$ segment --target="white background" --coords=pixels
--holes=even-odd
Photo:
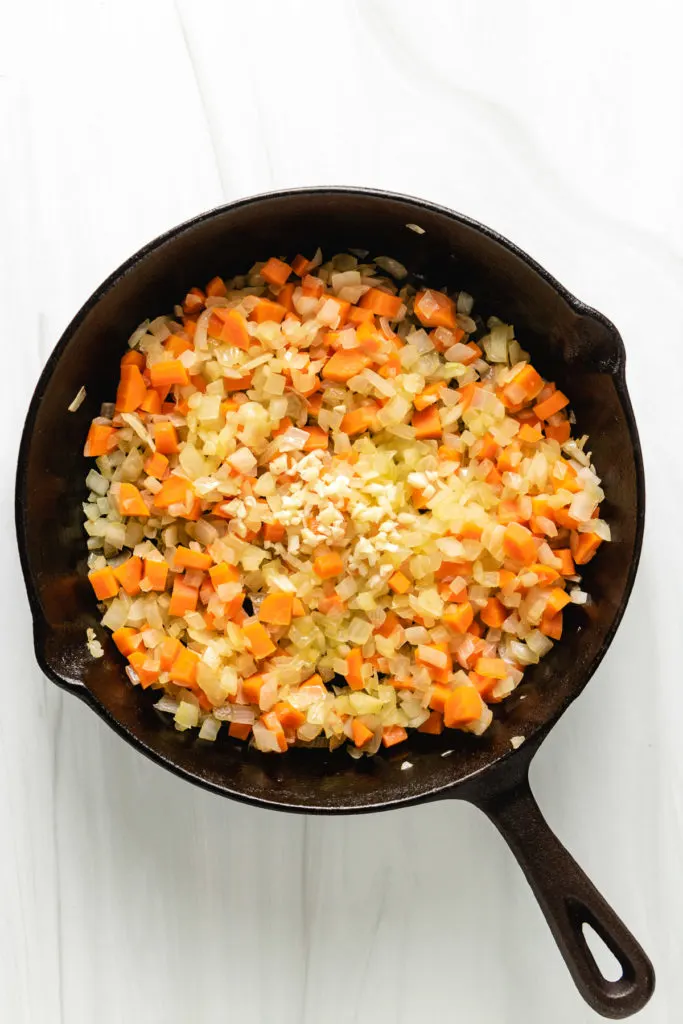
[[[473,1024],[577,1024],[598,1019],[580,1001],[531,894],[503,843],[479,813],[466,806],[439,805],[340,820],[279,815],[229,803],[178,781],[134,752],[82,705],[44,680],[33,661],[30,621],[16,555],[12,510],[15,453],[27,404],[42,365],[69,319],[102,279],[139,246],[185,217],[235,197],[284,186],[331,183],[375,186],[431,198],[482,220],[522,245],[576,294],[615,320],[628,346],[629,380],[645,453],[649,507],[643,561],[626,618],[604,664],[536,758],[531,778],[547,819],[649,951],[658,973],[658,991],[640,1019],[646,1024],[680,1021],[683,894],[681,599],[681,287],[683,283],[683,79],[678,2],[519,2],[219,2],[144,0],[28,2],[21,16],[4,0],[0,74],[0,339],[2,586],[0,590],[0,1020],[9,1024],[212,1024],[224,1020],[276,1024],[463,1021]]]

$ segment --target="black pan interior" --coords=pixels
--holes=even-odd
[[[377,193],[321,189],[258,197],[207,214],[149,245],[103,285],[70,325],[41,378],[29,414],[21,450],[17,494],[17,522],[23,563],[36,624],[36,649],[42,666],[54,679],[86,685],[97,711],[135,745],[195,781],[235,797],[293,809],[318,810],[379,809],[434,794],[474,774],[510,752],[510,738],[519,734],[538,739],[586,683],[611,639],[628,596],[639,549],[643,519],[642,470],[637,437],[623,379],[623,346],[615,329],[604,318],[579,304],[539,267],[503,239],[463,218],[419,201]],[[85,573],[85,548],[81,525],[87,465],[81,454],[89,420],[113,396],[118,364],[129,334],[142,319],[170,310],[189,287],[219,273],[229,277],[268,255],[311,254],[319,244],[327,256],[353,247],[395,257],[433,286],[472,292],[478,312],[511,321],[537,366],[570,395],[580,430],[591,434],[591,447],[609,499],[604,508],[615,542],[604,546],[584,576],[595,603],[586,611],[569,607],[564,638],[505,703],[497,707],[494,725],[481,740],[447,730],[440,738],[417,735],[389,753],[356,762],[343,752],[292,750],[286,757],[264,756],[226,738],[210,745],[176,732],[151,705],[153,698],[127,684],[120,655],[107,639],[105,658],[91,661],[85,647],[85,628],[96,625],[97,615]],[[68,404],[83,384],[88,396],[76,414],[67,413]]]

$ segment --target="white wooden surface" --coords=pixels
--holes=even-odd
[[[131,750],[81,705],[44,680],[33,662],[30,620],[20,579],[12,516],[14,461],[23,416],[41,366],[71,316],[103,277],[138,247],[170,225],[222,201],[275,187],[330,183],[366,184],[426,196],[483,220],[521,244],[577,294],[615,320],[628,346],[630,386],[644,444],[650,504],[641,572],[623,626],[592,684],[555,730],[533,766],[535,789],[549,821],[648,949],[658,971],[658,992],[640,1019],[655,1024],[680,1020],[683,886],[680,629],[681,625],[681,288],[683,284],[683,174],[681,16],[677,2],[473,2],[223,3],[200,0],[72,0],[5,3],[0,45],[0,301],[2,305],[2,528],[0,777],[0,1020],[9,1024],[184,1024],[239,1020],[245,1024],[335,1024],[465,1020],[472,1024],[573,1024],[598,1019],[580,1001],[513,858],[481,816],[466,806],[435,806],[344,820],[283,816],[228,803],[174,779]]]

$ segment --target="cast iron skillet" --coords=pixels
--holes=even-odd
[[[35,650],[40,667],[55,683],[82,699],[129,743],[175,774],[217,793],[260,806],[311,813],[371,812],[439,798],[467,799],[483,810],[505,837],[526,874],[581,994],[597,1012],[619,1019],[640,1010],[654,990],[654,973],[647,956],[544,822],[527,782],[530,761],[553,724],[586,685],[610,644],[629,598],[640,552],[644,517],[644,483],[640,445],[625,382],[623,342],[613,325],[600,314],[582,305],[526,254],[488,228],[434,204],[389,193],[343,188],[318,188],[275,193],[242,200],[197,217],[150,243],[121,267],[96,291],[66,330],[42,374],[30,406],[20,448],[16,495],[16,520],[22,566],[34,619]],[[605,510],[614,538],[586,569],[586,584],[595,601],[585,610],[570,606],[564,639],[497,710],[494,723],[483,739],[448,731],[437,737],[415,734],[397,750],[356,762],[343,752],[294,750],[283,757],[265,756],[227,739],[209,745],[173,730],[151,705],[154,698],[127,684],[119,654],[101,628],[85,571],[82,511],[86,463],[81,454],[88,423],[104,400],[110,400],[126,338],[143,318],[170,310],[189,287],[218,273],[231,276],[270,254],[312,253],[319,244],[327,255],[356,247],[395,257],[434,287],[463,288],[476,296],[478,309],[512,321],[538,367],[569,393],[581,430],[587,432],[608,499]],[[608,982],[599,971],[583,937],[582,924],[591,925],[621,963],[622,977]],[[90,659],[84,641],[87,626],[96,627],[106,650],[102,660]],[[83,384],[88,396],[76,414],[67,413],[67,406]],[[527,741],[514,752],[509,739],[523,734]]]

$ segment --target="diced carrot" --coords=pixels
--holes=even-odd
[[[354,690],[361,690],[364,686],[364,681],[362,672],[363,662],[362,652],[360,648],[356,647],[351,650],[346,658],[346,666],[345,677],[350,688]]]
[[[399,725],[385,726],[382,731],[382,743],[387,749],[406,740],[408,736],[406,729]]]
[[[178,685],[191,688],[196,685],[197,675],[197,669],[199,661],[199,655],[194,651],[181,645],[169,673],[171,680]]]
[[[538,585],[542,586],[546,586],[550,585],[559,579],[559,574],[555,568],[539,563],[533,563],[528,566],[528,571],[534,573],[538,578]]]
[[[295,283],[289,283],[280,288],[277,294],[277,302],[281,305],[290,313],[296,313],[293,301],[293,295],[295,288]]]
[[[168,468],[169,460],[160,452],[158,451],[151,454],[145,462],[143,467],[148,476],[161,480]]]
[[[490,459],[494,459],[499,451],[500,447],[491,434],[487,432],[481,440],[481,446],[477,454],[477,458],[481,460]]]
[[[213,565],[213,560],[209,554],[197,551],[181,545],[176,548],[174,559],[174,564],[176,568],[183,568],[201,570],[203,571],[208,569]]]
[[[397,571],[388,579],[388,585],[390,589],[399,594],[404,594],[411,589],[412,584],[409,578],[404,575],[401,571]]]
[[[347,319],[347,323],[357,326],[363,323],[368,323],[375,327],[375,321],[373,312],[369,309],[365,309],[359,306],[355,306],[351,305]]]
[[[323,281],[316,276],[307,274],[302,278],[302,282],[301,286],[303,295],[311,297],[321,297],[325,289]]]
[[[424,658],[419,647],[416,656],[416,662],[420,664],[424,664],[434,682],[444,684],[448,682],[450,674],[452,671],[452,657],[450,653],[448,644],[444,642],[423,646],[432,651],[438,652],[446,656],[446,665],[440,668]]]
[[[545,607],[545,613],[554,616],[564,608],[571,600],[570,596],[562,588],[552,588]]]
[[[322,579],[327,579],[339,575],[343,570],[343,561],[338,553],[329,553],[320,555],[314,559],[313,565],[313,569],[316,575]]]
[[[489,657],[479,657],[475,665],[475,671],[480,675],[500,679],[506,678],[509,674],[509,667],[502,659]]]
[[[558,424],[554,425],[547,423],[545,425],[545,433],[547,438],[557,441],[561,445],[565,443],[569,440],[571,433],[571,426],[567,418]]]
[[[309,415],[317,416],[322,408],[323,396],[320,391],[309,396],[307,400],[307,406]]]
[[[290,593],[273,593],[267,595],[263,600],[260,606],[259,613],[259,621],[279,626],[288,626],[292,620],[293,600],[293,595]]]
[[[280,701],[275,704],[273,709],[284,729],[296,729],[306,721],[306,715],[304,714],[287,701]]]
[[[575,530],[580,522],[570,515],[567,508],[559,508],[555,510],[554,519],[557,525],[557,526],[571,530]]]
[[[276,650],[276,646],[273,642],[268,632],[260,622],[253,622],[243,627],[243,633],[252,654],[258,661],[270,655]]]
[[[258,705],[260,697],[260,692],[264,684],[264,680],[262,674],[255,674],[242,681],[241,687],[243,699],[249,703]]]
[[[414,313],[423,325],[429,327],[445,327],[451,329],[457,327],[455,304],[446,294],[428,289],[417,293],[414,302]]]
[[[169,609],[169,614],[172,616],[181,617],[188,613],[196,610],[199,592],[197,587],[186,584],[182,578],[176,577],[174,583]]]
[[[329,438],[327,432],[317,425],[313,425],[302,428],[309,436],[303,447],[304,451],[327,450]]]
[[[513,584],[516,578],[516,574],[509,570],[505,569],[501,569],[499,572],[499,586],[501,590],[508,588]]]
[[[434,439],[440,439],[443,430],[438,410],[435,406],[431,405],[414,413],[412,419],[412,423],[415,433],[415,438],[419,440]]]
[[[212,297],[220,297],[225,298],[227,295],[227,288],[223,279],[218,276],[214,276],[208,283],[206,287],[206,295]]]
[[[119,589],[119,585],[114,572],[109,565],[101,569],[91,571],[88,576],[96,597],[100,600],[105,600],[116,596]]]
[[[521,451],[520,446],[517,442],[513,442],[502,450],[497,459],[497,468],[501,473],[514,471],[517,465],[516,457]]]
[[[252,725],[247,723],[230,722],[228,731],[228,735],[233,738],[244,741],[248,739],[252,730]]]
[[[215,320],[211,334],[226,344],[245,350],[249,348],[251,341],[245,318],[235,309],[226,309],[215,306],[212,315]]]
[[[176,504],[185,505],[194,498],[194,493],[192,483],[188,480],[174,474],[172,474],[163,481],[161,489],[154,497],[154,504],[156,508],[164,509]]]
[[[119,513],[124,516],[148,517],[150,513],[148,508],[136,486],[130,483],[124,482],[119,484],[118,499],[118,505]]]
[[[253,375],[249,373],[239,377],[223,377],[223,383],[225,391],[229,393],[232,392],[248,390],[251,388],[253,380]]]
[[[206,297],[204,293],[199,288],[193,287],[187,294],[183,303],[183,312],[187,315],[191,315],[200,312],[204,305]]]
[[[442,623],[460,633],[466,633],[474,618],[474,614],[472,606],[469,601],[465,601],[459,604],[449,606],[448,610],[442,614]]]
[[[479,621],[475,620],[471,624],[468,628],[467,632],[472,635],[478,638],[482,637],[484,631],[483,627]]]
[[[557,559],[558,557],[562,563],[560,571],[563,576],[571,576],[575,574],[575,566],[571,550],[566,548],[564,549],[555,549],[553,553]]]
[[[287,311],[285,307],[276,302],[261,298],[250,314],[249,319],[259,324],[267,322],[281,323]]]
[[[480,718],[485,706],[476,688],[472,686],[463,685],[455,687],[446,700],[444,712],[444,723],[447,728],[456,728],[476,722]]]
[[[518,523],[522,521],[524,517],[521,513],[519,503],[515,500],[506,500],[499,501],[497,513],[498,522],[503,525],[507,525],[514,522]]]
[[[293,618],[302,617],[306,614],[306,610],[304,606],[302,601],[298,597],[294,597],[292,611]]]
[[[453,448],[447,445],[440,445],[438,449],[437,454],[440,459],[458,464],[461,462],[461,454]]]
[[[353,738],[354,743],[356,747],[361,747],[366,744],[369,740],[373,738],[373,732],[363,723],[358,718],[354,718],[351,725]]]
[[[225,604],[225,609],[224,614],[226,619],[236,622],[240,624],[245,613],[242,608],[243,602],[246,594],[242,591],[237,594]]]
[[[570,540],[570,547],[574,560],[577,565],[582,565],[588,563],[594,556],[603,540],[597,534],[588,532],[582,533],[572,532]]]
[[[336,382],[344,383],[371,365],[371,359],[358,349],[340,349],[332,355],[323,368],[322,375],[324,379]]]
[[[189,377],[186,368],[180,360],[174,359],[175,360],[161,361],[153,364],[149,369],[151,383],[152,387],[157,388],[165,387],[170,389],[173,385],[185,386],[189,384]]]
[[[379,407],[376,403],[371,403],[360,407],[345,414],[342,420],[340,428],[342,432],[352,436],[371,430],[377,425],[376,417]]]
[[[503,390],[503,396],[508,406],[513,408],[520,404],[516,394],[519,390],[523,395],[523,402],[530,402],[539,395],[545,385],[543,379],[531,365],[527,363],[522,367],[508,383]]]
[[[300,688],[306,687],[317,686],[324,686],[321,676],[317,673],[314,674],[300,684]]]
[[[138,648],[140,641],[140,634],[134,629],[130,627],[121,627],[112,633],[112,638],[120,653],[127,657]]]
[[[544,401],[540,402],[534,406],[534,412],[540,420],[545,420],[559,411],[569,404],[569,399],[561,391],[557,390]]]
[[[177,453],[179,451],[177,430],[173,424],[168,421],[160,421],[153,424],[153,435],[157,450],[165,455]]]
[[[134,364],[126,364],[121,367],[121,376],[116,396],[115,405],[116,412],[124,412],[128,413],[136,411],[146,397],[147,389],[145,382],[138,366]]]
[[[260,271],[260,276],[271,285],[278,286],[284,285],[292,271],[292,267],[288,264],[277,258],[271,256]]]
[[[358,304],[361,309],[368,310],[374,314],[391,320],[397,317],[403,304],[402,299],[399,297],[377,288],[370,288],[361,298]]]
[[[132,596],[136,594],[140,591],[140,583],[142,576],[142,559],[137,556],[131,556],[114,570],[114,574],[126,593]]]
[[[160,416],[162,404],[161,393],[152,387],[147,389],[144,399],[140,407],[143,413],[147,413],[151,416]]]
[[[480,613],[480,618],[486,625],[493,629],[499,629],[508,616],[508,612],[504,605],[495,597],[490,597],[487,601],[487,603]]]
[[[275,712],[271,711],[261,716],[260,721],[269,731],[273,732],[277,740],[280,751],[283,752],[287,750],[287,741],[280,721]]]
[[[263,527],[263,535],[264,541],[275,542],[279,542],[284,538],[286,531],[285,526],[280,523],[274,523],[270,524],[266,523]]]
[[[525,423],[520,429],[517,435],[518,439],[524,443],[533,444],[539,441],[543,436],[541,431]]]
[[[340,598],[338,594],[334,593],[328,596],[323,596],[318,603],[318,611],[325,616],[342,614],[346,609],[346,603]]]
[[[141,686],[145,689],[157,681],[160,671],[159,666],[152,661],[148,654],[141,651],[133,651],[128,657],[128,661],[138,677]]]
[[[533,563],[536,557],[537,547],[532,534],[527,528],[516,522],[512,522],[506,528],[503,538],[503,548],[507,556],[526,565]]]
[[[312,262],[302,255],[298,253],[292,262],[292,269],[293,273],[302,278],[308,271]]]
[[[424,733],[432,735],[440,735],[443,731],[444,726],[443,715],[439,712],[435,710],[431,710],[428,718],[418,727],[418,731]]]
[[[149,589],[156,591],[165,591],[168,570],[168,563],[164,560],[160,560],[145,558],[143,569],[143,580],[149,585]]]
[[[192,345],[184,336],[177,334],[171,334],[166,340],[164,344],[165,349],[174,359],[178,359],[183,352],[192,350]]]
[[[443,561],[435,573],[436,580],[449,582],[459,576],[465,577],[471,574],[472,568],[472,563],[461,561]]]
[[[83,453],[85,457],[98,457],[106,454],[111,450],[116,447],[116,440],[117,430],[112,426],[93,422],[90,427],[86,440]]]
[[[563,625],[563,616],[561,611],[554,615],[544,612],[539,627],[540,632],[554,640],[560,640],[562,635]]]
[[[446,702],[451,692],[449,687],[437,683],[432,686],[432,690],[429,702],[429,707],[434,710],[443,713],[445,709]]]
[[[387,378],[393,378],[403,371],[399,353],[397,352],[392,352],[385,362],[380,366],[379,371],[380,376]]]
[[[133,349],[132,349],[125,353],[120,362],[121,367],[125,365],[135,365],[142,371],[144,371],[146,364],[146,358],[143,352]]]
[[[413,401],[415,408],[420,411],[435,403],[439,398],[440,393],[445,386],[446,381],[437,381],[424,389],[420,394],[416,395]]]
[[[416,692],[416,685],[412,679],[403,679],[387,677],[383,679],[383,684],[391,686],[397,690],[405,690],[409,692]]]
[[[160,658],[161,670],[168,672],[175,660],[181,648],[180,642],[177,638],[170,636],[166,636],[159,647],[160,653]]]
[[[494,465],[485,478],[486,482],[494,488],[498,488],[502,487],[502,478],[498,469]]]
[[[214,588],[227,583],[239,582],[240,578],[240,571],[235,567],[225,562],[221,562],[209,568],[209,575]]]

